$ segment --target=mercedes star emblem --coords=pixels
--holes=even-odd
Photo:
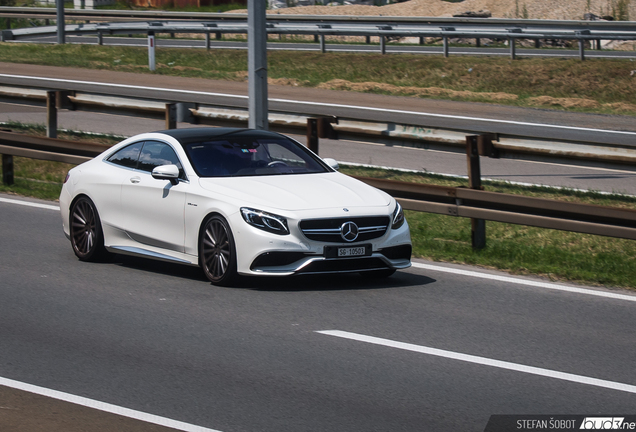
[[[351,242],[356,240],[359,232],[358,227],[354,222],[347,222],[342,225],[340,230],[341,232],[341,237],[346,241]]]

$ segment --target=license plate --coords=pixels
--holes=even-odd
[[[349,257],[372,256],[372,245],[368,244],[362,244],[364,245],[350,246],[325,246],[325,257],[330,258],[345,258]]]
[[[364,256],[366,253],[366,248],[364,247],[348,247],[346,248],[338,248],[337,256],[340,257],[345,257]]]

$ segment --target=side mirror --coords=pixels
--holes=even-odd
[[[159,166],[154,168],[151,174],[153,178],[160,180],[168,180],[174,185],[178,184],[179,173],[179,169],[175,164],[165,165]]]
[[[339,170],[339,165],[337,161],[335,159],[331,158],[324,158],[323,161],[329,166],[335,170]]]

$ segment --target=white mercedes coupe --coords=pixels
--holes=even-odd
[[[70,170],[64,183],[60,198],[63,228],[76,256],[83,261],[100,260],[107,252],[140,256],[201,267],[212,284],[228,286],[240,275],[284,276],[298,274],[356,272],[383,278],[410,266],[411,250],[410,232],[401,207],[390,195],[336,171],[339,165],[332,159],[323,160],[296,141],[284,135],[266,131],[228,128],[190,128],[147,133],[128,138],[95,158]]]

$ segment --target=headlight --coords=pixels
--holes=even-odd
[[[397,229],[401,227],[404,223],[405,221],[404,213],[402,208],[400,204],[396,201],[396,207],[393,213],[392,224],[391,228],[393,229]]]
[[[241,208],[241,213],[245,221],[249,224],[255,227],[274,234],[283,235],[289,234],[289,230],[287,225],[287,221],[284,217],[249,208]]]

